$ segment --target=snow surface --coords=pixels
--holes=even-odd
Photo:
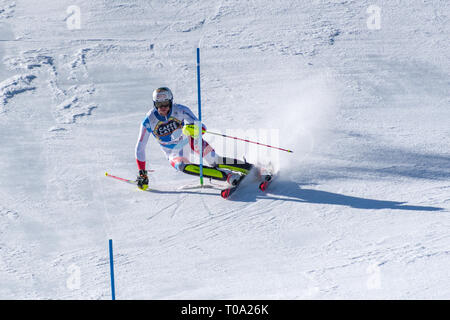
[[[108,239],[114,240],[117,299],[450,299],[450,94],[450,5],[447,0],[379,1],[364,0],[300,1],[263,0],[173,1],[65,1],[0,0],[0,299],[110,299]],[[172,88],[177,102],[188,105],[197,113],[196,48],[201,48],[202,119],[211,131],[262,135],[263,130],[278,129],[279,144],[295,153],[271,153],[282,173],[265,195],[256,189],[256,182],[247,182],[233,200],[222,200],[215,189],[177,190],[180,185],[197,183],[199,179],[176,172],[168,163],[154,140],[148,145],[150,181],[160,192],[142,192],[127,184],[105,177],[105,172],[132,179],[137,173],[134,150],[140,124],[151,103],[151,90],[162,85]],[[256,150],[237,142],[236,153],[224,139],[206,133],[205,138],[223,155],[255,159]],[[71,5],[80,7],[80,29],[71,28]],[[373,4],[380,10],[379,28],[372,27]]]

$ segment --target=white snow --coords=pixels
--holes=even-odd
[[[116,299],[450,299],[450,95],[449,2],[444,0],[384,1],[269,1],[265,0],[239,1],[50,1],[0,0],[0,299],[110,299],[108,239],[114,239]],[[159,192],[140,192],[130,185],[105,177],[105,172],[132,179],[138,174],[133,153],[140,124],[151,104],[153,88],[169,85],[177,101],[197,111],[196,48],[201,48],[202,117],[209,130],[273,142],[295,153],[269,152],[281,169],[281,175],[264,195],[250,180],[232,200],[223,200],[216,189],[179,189],[181,185],[198,183],[198,178],[175,172],[153,139],[147,149],[151,183]],[[204,137],[223,155],[257,160],[268,150],[252,146],[229,140],[206,133]],[[72,16],[66,9],[74,4],[80,8],[79,30]],[[373,4],[380,10],[379,29],[373,22]],[[264,133],[272,129],[277,135],[265,138]]]
[[[32,86],[32,82],[36,77],[33,75],[17,75],[5,80],[0,83],[0,98],[3,106],[8,102],[8,101],[16,95],[26,91],[36,89]]]

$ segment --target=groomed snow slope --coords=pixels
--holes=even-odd
[[[0,299],[110,299],[108,239],[114,240],[117,299],[450,299],[450,151],[450,44],[449,1],[376,1],[359,0],[305,1],[222,0],[218,1],[24,1],[0,0]],[[175,172],[152,139],[148,147],[148,167],[154,169],[149,181],[161,192],[140,192],[132,186],[105,177],[105,171],[131,179],[137,174],[134,152],[139,126],[151,104],[151,90],[164,84],[173,90],[176,101],[197,110],[195,48],[201,48],[202,117],[209,130],[252,135],[264,129],[278,129],[280,146],[294,150],[293,154],[272,153],[282,172],[265,195],[249,181],[231,201],[222,200],[215,189],[177,190],[180,185],[197,183],[198,179]],[[238,142],[236,154],[224,140],[206,133],[205,137],[221,154],[254,160],[256,151]],[[80,29],[69,25],[75,16],[66,10],[74,4],[80,8]]]

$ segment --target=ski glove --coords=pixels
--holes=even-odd
[[[186,124],[185,126],[184,124],[182,131],[186,136],[190,136],[194,138],[198,138],[199,128],[197,125],[193,124]],[[206,127],[202,125],[202,136],[206,131]]]
[[[140,189],[145,190],[148,188],[148,184],[149,182],[146,170],[139,170],[139,173],[137,177],[137,184]]]

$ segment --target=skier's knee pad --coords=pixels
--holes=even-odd
[[[186,158],[182,157],[176,157],[170,160],[170,165],[178,171],[182,172],[187,163],[189,163],[189,162]]]

